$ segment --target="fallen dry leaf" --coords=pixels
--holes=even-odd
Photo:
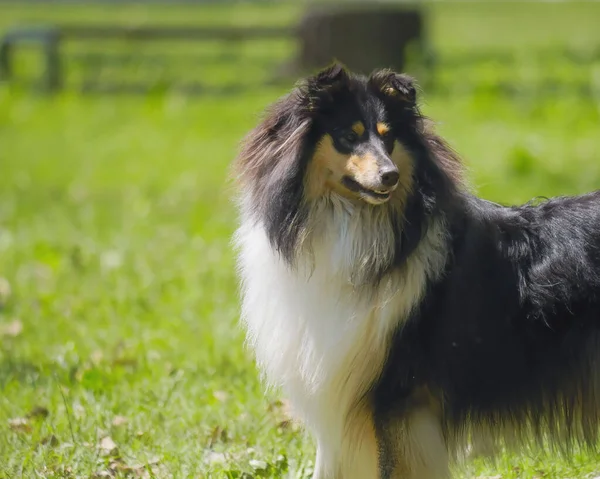
[[[278,422],[277,427],[281,429],[282,430],[290,430],[294,431],[298,429],[298,425],[292,420],[285,420]]]
[[[290,430],[297,430],[299,426],[292,416],[291,405],[288,400],[283,399],[281,400],[276,400],[268,404],[267,410],[273,414],[277,422],[277,426],[284,430],[292,429]]]
[[[0,325],[0,337],[4,336],[5,337],[17,337],[22,333],[23,329],[23,324],[18,320],[13,320],[12,322]]]
[[[124,425],[128,423],[129,421],[126,417],[118,415],[114,417],[112,422],[112,426],[117,427],[123,426]]]
[[[289,401],[285,399],[278,399],[268,404],[267,409],[268,411],[273,413],[277,415],[284,416],[290,420],[292,415],[291,412],[291,405]]]
[[[268,467],[268,465],[265,461],[253,459],[249,461],[249,464],[254,470],[259,471],[266,471]]]
[[[114,455],[118,453],[118,448],[116,444],[110,436],[106,436],[101,439],[99,444],[99,448],[101,452],[107,455]]]
[[[42,406],[36,406],[27,414],[27,418],[39,418],[43,419],[47,417],[48,417],[49,413],[48,409]]]
[[[92,476],[92,478],[96,479],[105,478],[109,478],[114,476],[114,474],[112,472],[108,471],[96,471]]]
[[[227,392],[219,390],[213,392],[213,396],[216,397],[214,398],[221,402],[225,402],[228,398],[229,396]]]
[[[28,422],[29,421],[25,418],[13,418],[8,421],[10,429],[14,431],[23,432],[29,432],[31,431],[31,427]]]
[[[210,451],[208,451],[206,455],[206,462],[210,465],[217,465],[224,464],[226,460],[225,454],[220,452]]]
[[[69,478],[74,477],[72,467],[68,466],[60,465],[56,471],[57,473],[58,471],[58,477],[65,478]]]
[[[144,464],[139,464],[129,465],[121,458],[116,458],[109,463],[109,470],[114,476],[118,473],[122,473],[128,476],[133,475],[136,477],[150,477],[149,471],[154,469],[160,462],[160,458],[153,458],[149,460]]]
[[[111,461],[109,465],[109,468],[111,471],[118,472],[118,471],[130,473],[134,471],[134,469],[138,468],[139,467],[144,467],[143,465],[141,466],[130,466],[125,463],[121,458],[118,458],[118,459]]]
[[[95,350],[90,356],[90,361],[96,366],[101,363],[104,357],[104,353],[100,350]]]

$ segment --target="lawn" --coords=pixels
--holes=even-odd
[[[276,390],[265,396],[250,354],[243,348],[243,333],[237,324],[238,302],[230,238],[236,223],[227,168],[244,133],[254,125],[261,110],[285,90],[281,87],[266,87],[235,95],[186,97],[175,94],[140,96],[81,95],[72,89],[52,98],[0,85],[0,477],[227,477],[310,478],[314,445],[289,419]],[[507,203],[523,202],[535,196],[579,193],[600,187],[600,97],[562,90],[554,95],[528,90],[512,95],[489,88],[450,94],[435,90],[423,92],[423,110],[438,121],[440,131],[465,158],[475,190],[486,198]],[[433,43],[448,54],[485,46],[530,52],[514,72],[493,64],[446,69],[440,75],[451,87],[464,78],[481,85],[509,76],[533,84],[550,71],[557,77],[600,82],[600,63],[571,66],[561,61],[536,62],[531,50],[569,44],[600,45],[599,4],[549,4],[525,7],[442,3],[431,9]],[[162,7],[33,7],[0,5],[0,29],[27,21],[88,20],[150,21],[157,18],[177,22],[196,17],[206,22],[238,24],[293,22],[298,7]],[[496,465],[470,464],[460,477],[543,478],[570,479],[600,476],[600,455],[578,454],[570,462],[554,458],[504,456]],[[538,30],[525,27],[542,18],[549,26]]]

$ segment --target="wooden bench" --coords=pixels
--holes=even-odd
[[[8,32],[0,43],[0,77],[11,80],[13,76],[13,63],[16,49],[25,44],[36,44],[43,53],[45,66],[41,83],[47,91],[54,92],[60,90],[65,83],[64,67],[66,58],[61,58],[61,42],[65,40],[104,43],[108,49],[97,51],[82,60],[84,65],[93,65],[95,60],[114,57],[119,65],[126,65],[130,58],[135,57],[142,59],[148,58],[141,48],[128,55],[121,52],[110,51],[110,42],[193,42],[214,41],[226,43],[239,43],[255,40],[295,40],[298,45],[297,55],[286,64],[280,65],[278,77],[287,81],[325,66],[335,58],[354,70],[366,73],[377,67],[391,67],[401,70],[405,67],[406,51],[410,45],[416,44],[424,55],[426,50],[425,17],[420,7],[365,5],[352,8],[345,6],[309,8],[299,25],[286,27],[235,27],[172,25],[121,26],[117,25],[75,24],[52,27],[40,26],[16,28]],[[97,86],[99,75],[91,76],[93,84]],[[229,90],[232,85],[220,85]]]
[[[0,42],[0,78],[9,81],[13,79],[15,51],[19,48],[27,45],[39,48],[43,54],[45,67],[40,83],[47,92],[58,92],[63,86],[64,75],[60,52],[62,40],[85,40],[89,41],[122,40],[139,42],[160,41],[218,41],[231,43],[252,40],[289,39],[295,34],[294,28],[274,27],[204,27],[180,25],[166,26],[155,25],[139,26],[90,25],[65,25],[56,27],[46,26],[35,26],[14,28],[6,33]]]

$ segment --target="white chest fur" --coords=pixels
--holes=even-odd
[[[374,255],[384,260],[392,254],[393,240],[382,235],[380,225],[360,225],[365,220],[345,213],[315,230],[309,253],[302,255],[293,269],[272,249],[261,223],[246,220],[238,230],[239,266],[242,283],[242,318],[248,333],[248,341],[255,352],[258,363],[269,383],[281,388],[290,400],[295,412],[316,437],[318,449],[315,477],[376,478],[376,453],[370,418],[359,403],[360,398],[376,378],[383,366],[391,333],[407,318],[411,310],[421,299],[427,278],[439,271],[445,258],[441,228],[434,225],[406,264],[375,288],[355,285],[364,261],[373,261]]]

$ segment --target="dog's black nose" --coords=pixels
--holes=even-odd
[[[382,184],[386,187],[390,188],[394,186],[398,183],[399,177],[400,176],[398,170],[395,168],[387,170],[380,172],[380,179]]]

